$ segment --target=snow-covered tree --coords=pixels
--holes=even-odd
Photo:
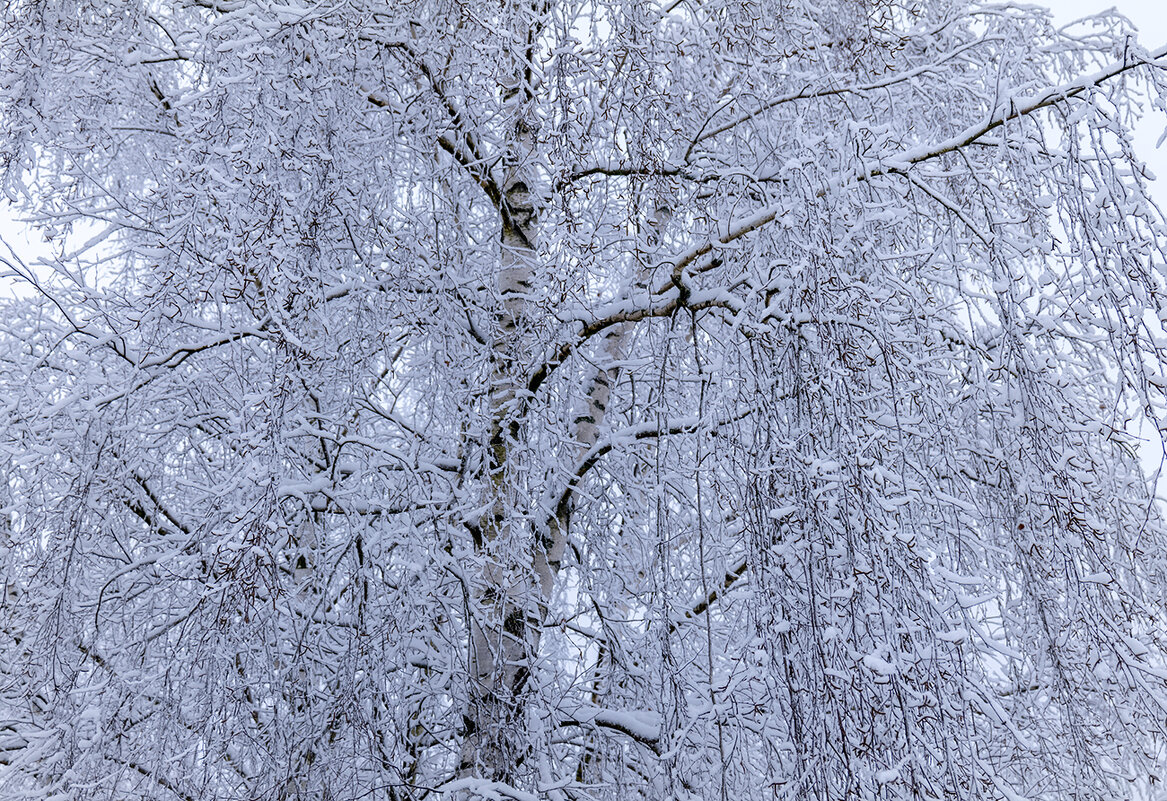
[[[1164,51],[1147,52],[1117,16],[1059,31],[1032,5],[941,0],[288,0],[9,0],[0,19],[0,161],[6,193],[59,249],[50,265],[5,264],[37,291],[0,314],[0,792],[8,799],[419,801],[423,799],[1104,799],[1162,796],[1167,776],[1167,539],[1139,453],[1167,427],[1165,227],[1127,133],[1142,103],[1162,109]]]

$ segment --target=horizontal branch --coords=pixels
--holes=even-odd
[[[749,566],[749,559],[743,558],[737,565],[725,574],[721,586],[710,591],[706,597],[694,605],[691,609],[686,611],[684,616],[687,621],[706,613],[715,602],[747,573]],[[675,631],[678,625],[674,622],[670,624],[670,631]]]
[[[559,725],[580,727],[589,725],[607,729],[621,733],[659,754],[661,734],[659,717],[657,713],[645,711],[633,712],[610,710],[595,706],[586,705],[568,711],[566,718],[560,720]]]
[[[267,327],[272,323],[272,317],[266,317],[255,326],[224,333],[199,342],[182,345],[174,348],[166,354],[141,359],[135,366],[146,369],[156,367],[164,367],[171,368],[179,366],[190,356],[250,337],[261,337],[265,335]]]
[[[527,387],[528,394],[533,395],[576,350],[593,337],[615,325],[639,322],[647,319],[666,318],[683,308],[694,312],[712,308],[723,308],[735,311],[740,310],[740,302],[724,291],[718,290],[692,293],[687,299],[670,287],[654,294],[645,305],[639,305],[628,298],[611,304],[598,311],[602,316],[582,323],[574,338],[561,343],[555,350],[552,356],[544,360],[531,375]]]
[[[719,420],[705,421],[696,416],[676,417],[662,425],[654,422],[631,426],[614,432],[594,445],[584,456],[572,475],[555,500],[553,505],[545,495],[544,509],[550,510],[549,518],[562,518],[568,513],[572,495],[582,479],[604,456],[617,447],[636,441],[695,432],[704,428],[715,434],[720,429],[756,413],[757,408],[750,408]]]

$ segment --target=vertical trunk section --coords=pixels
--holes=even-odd
[[[530,749],[522,722],[530,668],[537,646],[538,607],[529,556],[531,550],[525,531],[516,530],[514,470],[511,458],[518,429],[516,418],[520,385],[526,303],[535,273],[536,211],[521,165],[531,146],[529,131],[520,121],[500,203],[501,233],[498,285],[502,303],[493,350],[494,364],[490,392],[490,424],[488,448],[487,513],[481,520],[478,547],[481,564],[471,608],[469,662],[469,706],[464,722],[466,730],[458,771],[459,777],[474,776],[513,784]]]

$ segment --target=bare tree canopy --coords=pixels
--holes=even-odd
[[[1167,538],[1146,466],[1167,430],[1167,231],[1128,131],[1142,108],[1164,109],[1166,50],[1147,51],[1117,15],[1060,31],[1033,5],[930,0],[11,0],[0,13],[0,178],[7,195],[59,250],[40,269],[6,255],[3,269],[37,290],[0,308],[0,794],[29,801],[412,801],[471,798],[561,801],[934,799],[938,801],[1163,798],[1167,773]]]

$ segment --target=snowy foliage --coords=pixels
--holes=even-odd
[[[945,0],[362,0],[10,0],[0,15],[0,168],[6,192],[60,249],[49,270],[6,263],[38,291],[0,314],[0,794],[9,799],[275,801],[799,799],[1161,799],[1167,779],[1167,540],[1138,451],[1167,428],[1165,229],[1127,130],[1141,103],[1162,109],[1164,54],[1145,51],[1117,17],[1057,32],[1033,6]]]

